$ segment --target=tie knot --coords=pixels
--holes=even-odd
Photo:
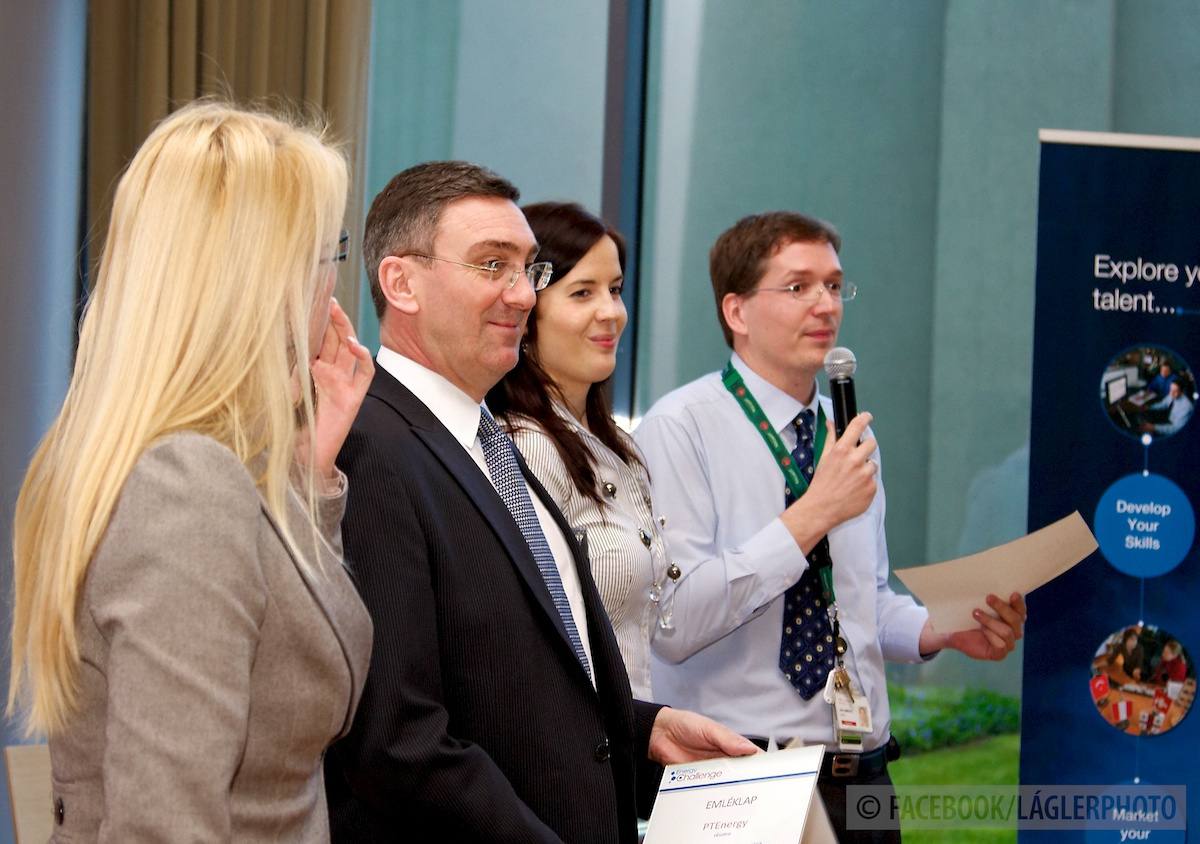
[[[792,424],[794,425],[801,436],[806,436],[811,437],[814,429],[814,415],[812,411],[808,409],[804,409],[795,417]]]
[[[485,410],[481,407],[480,412],[480,419],[478,431],[478,436],[482,445],[486,447],[495,442],[497,436],[502,436],[502,432],[492,416]]]
[[[497,472],[507,473],[511,470],[514,478],[520,478],[520,471],[513,456],[514,452],[512,441],[503,431],[489,412],[481,407],[478,439],[494,481],[497,481]]]

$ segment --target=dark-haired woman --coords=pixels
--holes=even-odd
[[[614,630],[635,697],[651,700],[649,642],[656,628],[671,625],[672,579],[680,573],[669,561],[660,531],[663,520],[652,505],[648,475],[632,440],[613,422],[605,387],[615,368],[616,350],[628,316],[621,298],[625,260],[624,240],[604,222],[574,203],[538,203],[522,208],[541,247],[538,260],[550,261],[556,270],[550,286],[540,292],[529,322],[520,362],[487,396],[488,405],[514,440],[531,469],[553,497],[571,525],[585,538],[593,575]]]

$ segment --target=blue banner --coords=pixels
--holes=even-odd
[[[1195,544],[1197,503],[1200,499],[1200,421],[1193,419],[1200,352],[1200,141],[1082,133],[1042,132],[1030,451],[1029,529],[1034,531],[1078,509],[1091,525],[1101,549],[1066,574],[1030,595],[1025,649],[1022,715],[1021,782],[1069,785],[1149,785],[1186,787],[1187,829],[1200,832],[1200,714],[1192,712],[1197,676],[1194,658],[1200,658],[1200,557]],[[1022,830],[1020,841],[1184,841],[1186,832],[1139,827],[1135,816],[1126,830],[1097,828],[1049,834]]]

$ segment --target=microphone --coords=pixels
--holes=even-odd
[[[849,349],[842,347],[835,347],[828,352],[824,360],[824,369],[829,379],[834,416],[835,435],[840,439],[849,423],[857,414],[855,391],[852,375],[856,372],[856,360],[854,355]]]

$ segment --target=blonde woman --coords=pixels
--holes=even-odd
[[[56,841],[325,841],[329,838],[320,759],[327,745],[349,727],[369,660],[372,625],[341,563],[339,527],[346,485],[333,462],[374,371],[369,354],[354,338],[347,316],[331,300],[347,186],[345,159],[316,132],[273,117],[209,103],[186,107],[162,122],[139,150],[119,184],[96,287],[82,325],[76,366],[64,406],[34,456],[18,500],[14,527],[15,601],[9,711],[21,708],[30,730],[48,734],[52,761]]]

